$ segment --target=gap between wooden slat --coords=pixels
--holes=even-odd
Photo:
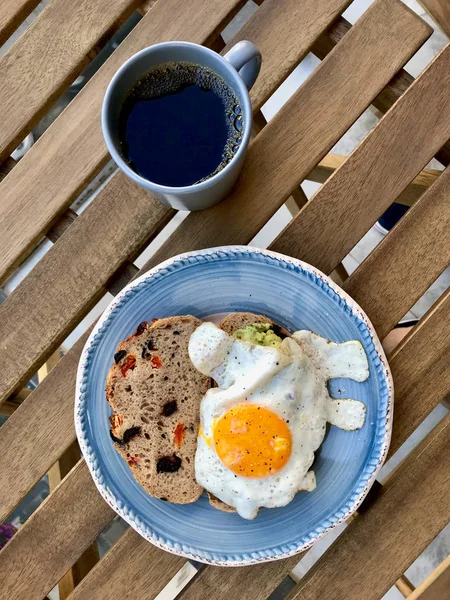
[[[99,50],[106,40],[131,13],[138,4],[140,0],[97,0],[75,3],[71,0],[52,0],[25,32],[0,60],[0,104],[4,113],[9,117],[3,120],[0,136],[0,161],[7,157],[54,103],[61,94],[87,65],[95,50]],[[77,31],[76,37],[72,34]]]
[[[450,469],[445,450],[450,443],[450,414],[425,438],[420,447],[420,452],[405,461],[404,468],[392,477],[377,501],[365,515],[353,520],[341,535],[297,585],[287,600],[334,600],[338,598],[350,598],[355,590],[366,600],[377,600],[386,593],[396,580],[428,545],[447,523],[450,516],[450,506],[446,500],[450,490]]]
[[[7,39],[8,39],[40,2],[40,0],[2,0],[0,3],[0,45],[3,45]]]
[[[51,350],[59,345],[66,336],[104,293],[107,282],[115,273],[118,267],[152,235],[162,227],[173,214],[172,210],[162,205],[143,189],[139,188],[119,171],[105,185],[91,204],[41,260],[0,307],[0,337],[5,341],[0,347],[0,361],[5,356],[3,375],[0,385],[0,395],[3,399],[24,383]],[[285,14],[273,10],[277,0],[267,0],[228,47],[243,36],[252,38],[266,57],[266,71],[260,73],[261,83],[254,93],[255,100],[253,107],[255,111],[263,100],[265,91],[272,89],[263,81],[269,76],[273,89],[278,83],[267,68],[267,64],[284,65],[289,44],[285,47],[265,37],[259,31],[269,31],[277,40],[286,24]],[[318,4],[302,5],[300,13],[309,27],[307,35],[295,42],[295,56],[305,54],[314,39],[334,17],[328,2],[322,6],[323,15],[319,19]],[[343,124],[335,125],[334,142],[343,130]],[[334,10],[343,8],[347,0],[335,0]],[[288,0],[293,4],[300,10],[296,0]],[[385,68],[392,72],[395,67],[390,65]],[[419,23],[418,35],[424,33]],[[356,117],[356,107],[349,110]],[[407,42],[408,49],[416,42]],[[370,102],[369,91],[365,91]]]
[[[410,206],[435,182],[442,172],[436,169],[423,169],[394,201]],[[328,154],[308,175],[305,179],[323,184],[345,161],[347,156],[332,154]]]
[[[387,85],[373,101],[372,105],[385,114],[391,107],[412,84],[415,80],[408,72],[403,69],[397,73]],[[340,17],[325,35],[318,39],[316,43],[312,48],[312,52],[321,60],[325,57],[351,28],[352,26],[346,19]],[[450,165],[450,139],[444,145],[436,154],[436,158],[445,166]]]
[[[328,273],[343,259],[430,159],[436,151],[450,136],[450,96],[446,92],[446,86],[450,86],[450,44],[434,60],[377,125],[364,139],[293,220],[286,227],[270,247],[274,250],[303,260]]]
[[[363,306],[381,338],[384,338],[450,263],[450,205],[448,201],[450,194],[450,167],[447,168],[433,186],[423,195],[398,224],[360,265],[345,283],[344,288],[355,300]]]
[[[159,0],[147,15],[142,19],[63,112],[52,124],[0,185],[0,239],[2,243],[0,257],[0,280],[4,280],[35,245],[90,181],[109,160],[101,131],[99,115],[105,90],[115,72],[131,55],[152,44],[172,39],[182,39],[206,45],[216,38],[215,32],[226,24],[236,8],[242,6],[244,0],[212,0],[207,4],[202,0],[187,0],[181,4],[176,0]]]
[[[408,598],[413,591],[414,591],[414,587],[407,577],[403,574],[395,583],[396,588],[400,591],[405,598]]]
[[[437,24],[442,31],[450,38],[450,5],[448,0],[418,0],[419,2]]]
[[[450,584],[450,556],[448,556],[413,592],[408,598],[408,600],[446,600],[446,595],[449,596]]]

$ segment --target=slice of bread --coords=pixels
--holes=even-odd
[[[183,504],[197,500],[203,491],[195,478],[195,457],[201,399],[210,386],[211,380],[197,371],[190,362],[188,351],[189,337],[202,321],[192,316],[175,316],[139,324],[136,332],[120,343],[114,356],[114,363],[108,374],[106,382],[106,396],[114,412],[110,417],[111,427],[110,432],[116,449],[128,463],[135,478],[149,494],[162,500]]]
[[[246,312],[240,312],[236,313],[231,313],[221,321],[220,328],[230,335],[232,335],[238,330],[250,325],[257,323],[269,323],[272,329],[279,337],[284,338],[290,335],[288,332],[277,325],[270,319],[262,315],[259,315]],[[223,502],[208,491],[209,501],[212,506],[217,509],[226,512],[236,512],[234,508]]]

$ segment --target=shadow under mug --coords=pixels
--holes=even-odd
[[[106,145],[112,157],[120,169],[131,179],[141,186],[148,190],[162,202],[176,209],[193,211],[210,207],[224,198],[229,192],[236,181],[242,167],[252,128],[252,110],[248,92],[254,83],[260,71],[261,55],[257,48],[249,41],[241,41],[231,48],[223,57],[210,49],[193,43],[176,41],[157,44],[144,49],[133,56],[116,72],[107,89],[102,106],[102,129]],[[182,187],[172,187],[154,183],[137,174],[127,163],[121,151],[118,129],[119,116],[124,101],[130,89],[137,80],[149,71],[165,63],[182,61],[194,63],[209,68],[221,77],[233,90],[241,106],[243,118],[243,133],[241,143],[236,153],[227,165],[213,176],[200,183]]]

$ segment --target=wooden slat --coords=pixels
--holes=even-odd
[[[339,538],[304,577],[289,596],[287,600],[336,600],[357,597],[366,600],[379,600],[395,582],[398,577],[426,547],[448,522],[450,518],[450,505],[447,498],[450,493],[450,466],[447,453],[450,442],[450,414],[425,439],[419,454],[405,460],[405,465],[389,482],[369,511],[359,518],[353,520]]]
[[[324,32],[346,7],[350,4],[352,0],[319,0],[315,2],[292,0],[283,0],[282,7],[278,0],[265,0],[261,7],[247,24],[242,28],[228,45],[226,51],[233,44],[240,40],[247,39],[253,42],[261,51],[263,57],[260,74],[250,93],[253,109],[258,110],[263,105],[276,88],[290,73],[304,57],[311,46],[320,34]]]
[[[0,308],[0,337],[6,341],[0,348],[0,358],[5,353],[7,362],[0,386],[0,397],[5,398],[34,372],[36,367],[51,350],[59,345],[76,322],[81,319],[105,291],[106,283],[122,262],[142,246],[143,242],[161,228],[174,212],[163,206],[119,172],[105,186],[92,204],[73,224]],[[280,26],[287,21],[283,13],[272,10],[275,0],[268,0],[256,15],[258,28],[250,21],[239,35],[254,40],[267,58],[268,64],[276,70],[277,64],[286,65],[285,51],[289,45],[273,44],[272,40],[285,33]],[[335,10],[326,16],[329,4],[323,2],[323,16],[317,21],[315,30],[312,24],[318,11],[317,2],[304,3],[302,14],[306,17],[307,35],[295,44],[295,56],[288,59],[292,68],[298,55],[305,54],[315,35],[317,36],[334,17],[338,6],[343,9],[346,2],[335,0]],[[255,94],[254,110],[258,110],[267,90],[272,90],[277,84],[277,78],[265,71],[260,76],[262,82]],[[260,30],[270,31],[272,35],[263,37],[255,33]],[[25,322],[35,324],[25,328]],[[97,240],[102,240],[101,248]]]
[[[340,167],[276,239],[270,248],[302,259],[329,273],[341,261],[442,145],[450,136],[450,95],[446,92],[450,82],[450,45],[448,45],[421,75]]]
[[[96,541],[81,554],[77,561],[64,575],[58,584],[59,594],[59,600],[66,600],[68,596],[99,560],[99,554]],[[80,459],[80,450],[77,442],[75,440],[51,468],[48,473],[49,492],[52,493],[68,473],[77,463]]]
[[[3,0],[0,3],[0,45],[2,45],[11,35],[40,2],[40,0]]]
[[[90,180],[107,162],[109,158],[102,136],[99,116],[105,90],[115,72],[131,55],[152,44],[173,39],[179,39],[204,44],[215,38],[218,30],[245,0],[212,0],[206,4],[203,0],[187,0],[181,4],[176,0],[160,0],[139,23],[70,104],[0,185],[0,281],[5,278],[72,202]]]
[[[77,561],[64,575],[58,584],[59,594],[59,600],[65,600],[75,587],[99,560],[98,545],[94,542],[91,546],[86,549]],[[61,455],[56,463],[48,470],[48,476],[49,494],[54,491],[69,472],[79,461],[81,456],[78,442],[74,441],[65,452]],[[61,359],[60,351],[56,350],[52,355],[38,371],[38,379],[40,384]]]
[[[3,114],[9,116],[3,120],[0,132],[0,161],[7,157],[54,103],[57,98],[70,84],[89,62],[88,53],[106,37],[120,21],[129,16],[140,0],[83,0],[75,3],[71,0],[52,0],[45,10],[41,13],[28,29],[0,60],[0,104]]]
[[[405,598],[406,598],[414,591],[414,587],[412,584],[405,575],[402,575],[395,583],[395,587],[400,591]]]
[[[438,180],[405,216],[398,225],[375,249],[350,277],[345,284],[345,290],[359,303],[363,306],[382,339],[399,321],[450,263],[450,204],[447,200],[450,196],[450,166]]]
[[[62,359],[49,375],[32,393],[8,419],[0,429],[0,522],[4,521],[20,501],[43,476],[65,451],[75,439],[74,421],[73,417],[74,407],[76,373],[81,352],[90,332],[88,330]]]
[[[115,295],[129,283],[138,272],[138,268],[132,263],[131,257],[129,260],[125,261],[109,280],[106,282],[105,286],[106,290]],[[73,210],[69,208],[52,227],[47,233],[46,236],[49,240],[55,243],[70,226],[74,222],[78,215]]]
[[[424,169],[413,180],[398,196],[395,201],[409,206],[413,205],[416,201],[436,180],[441,175],[442,171],[435,169]],[[306,178],[308,180],[323,184],[334,172],[338,168],[341,166],[346,159],[346,156],[339,155],[330,153],[310,172]]]
[[[102,600],[151,599],[155,597],[179,570],[183,566],[185,559],[158,549],[143,538],[132,529],[128,529],[98,564],[73,591],[67,600]]]
[[[398,72],[374,100],[372,104],[383,113],[386,113],[391,107],[410,86],[414,82],[414,78],[406,71],[403,69]],[[342,17],[337,20],[326,34],[317,40],[312,48],[312,52],[322,60],[333,48],[351,28],[351,24]],[[437,152],[436,157],[442,164],[446,166],[450,164],[450,140]]]
[[[61,217],[52,227],[46,234],[46,236],[51,242],[55,243],[63,234],[70,226],[75,220],[78,216],[76,212],[69,208]]]
[[[414,47],[428,35],[428,28],[402,4],[393,0],[375,2],[252,143],[242,174],[234,191],[226,200],[206,211],[190,214],[155,255],[147,265],[154,265],[171,256],[188,250],[237,243],[248,243],[282,204],[292,191],[307,175],[333,145],[340,138],[410,55]],[[312,202],[308,202],[299,215],[307,210]]]
[[[419,0],[419,2],[425,9],[430,15],[444,33],[450,38],[450,3],[446,0]]]
[[[425,581],[415,589],[413,593],[409,596],[408,600],[447,600],[450,596],[450,555],[425,579]]]
[[[450,291],[448,291],[431,309],[395,349],[390,357],[389,362],[394,379],[395,397],[395,412],[393,432],[389,452],[389,457],[399,448],[433,409],[450,391]]]
[[[271,593],[297,564],[301,559],[302,553],[288,559],[251,566],[228,569],[221,567],[204,567],[193,579],[184,591],[178,596],[179,600],[202,600],[207,597],[216,600],[228,600],[232,599],[247,600],[266,600]]]
[[[85,549],[95,540],[97,536],[114,516],[114,512],[99,495],[92,480],[86,464],[81,460],[61,484],[33,514],[0,553],[0,561],[2,568],[2,598],[18,600],[40,600],[57,583]]]
[[[105,291],[104,285],[126,259],[136,252],[149,237],[159,232],[173,214],[173,210],[152,199],[144,189],[129,181],[121,171],[102,190],[91,205],[85,210],[0,307],[0,357],[4,356],[5,363],[0,385],[0,398],[6,399],[9,394],[28,380],[38,366],[64,339],[74,326],[98,301]]]

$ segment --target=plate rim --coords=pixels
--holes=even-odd
[[[76,433],[82,453],[97,489],[105,501],[136,531],[148,541],[161,549],[186,558],[217,566],[237,567],[284,559],[309,549],[314,543],[351,516],[358,508],[368,493],[385,461],[389,447],[392,433],[394,388],[392,376],[387,359],[374,327],[364,310],[339,286],[326,275],[315,267],[298,259],[265,249],[241,245],[230,245],[185,252],[170,258],[157,265],[128,284],[111,302],[99,318],[89,336],[82,351],[77,370],[74,416]],[[185,546],[181,543],[174,544],[161,538],[147,526],[126,507],[121,506],[122,502],[117,499],[103,481],[99,464],[91,448],[84,425],[87,381],[89,370],[89,355],[99,343],[98,336],[102,336],[102,328],[123,298],[129,295],[132,290],[159,272],[179,262],[185,262],[200,256],[218,255],[220,253],[243,254],[259,254],[294,266],[310,273],[330,287],[361,320],[366,327],[381,365],[388,392],[382,444],[377,462],[370,477],[365,483],[362,490],[346,511],[332,521],[336,513],[328,520],[333,522],[326,526],[318,525],[322,530],[318,532],[311,532],[313,538],[303,543],[290,543],[295,547],[283,552],[276,552],[277,547],[262,552],[255,552],[256,556],[248,554],[233,554],[238,560],[228,558],[224,560],[211,552]]]

